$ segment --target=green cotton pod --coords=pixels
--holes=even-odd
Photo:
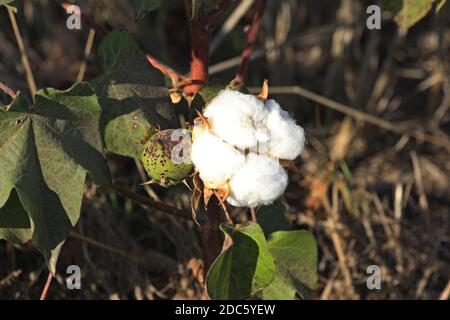
[[[152,181],[160,183],[162,185],[169,185],[177,183],[185,179],[193,171],[193,165],[190,158],[191,142],[191,136],[189,131],[184,129],[167,129],[155,133],[144,145],[141,156],[141,160],[146,171]]]

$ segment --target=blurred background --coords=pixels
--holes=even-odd
[[[432,12],[407,31],[400,29],[389,12],[383,11],[380,31],[366,28],[366,7],[374,1],[340,0],[269,0],[264,15],[249,66],[246,86],[259,88],[264,78],[270,81],[269,93],[305,128],[308,144],[300,158],[288,165],[290,181],[287,191],[278,204],[284,206],[291,229],[308,229],[315,235],[319,248],[319,280],[313,299],[448,299],[450,290],[449,208],[450,142],[450,6],[447,2],[438,14]],[[198,272],[202,255],[197,228],[192,222],[180,221],[156,211],[151,212],[87,181],[80,221],[64,245],[58,266],[58,274],[48,293],[48,299],[199,299],[202,294]],[[67,15],[57,2],[48,0],[20,1],[17,19],[37,86],[64,89],[81,79],[90,80],[101,72],[95,53],[102,38],[90,33],[87,25],[80,30],[71,31],[66,28]],[[137,38],[141,48],[182,73],[188,72],[190,60],[190,38],[182,0],[162,1],[160,8],[138,20],[129,1],[118,0],[76,1],[84,13],[106,29],[129,29]],[[16,246],[0,240],[0,299],[37,299],[48,275],[42,256],[30,245]],[[245,31],[251,21],[252,11],[245,13],[241,5],[229,11],[212,35],[210,78],[228,82],[234,78],[246,40]],[[183,184],[167,189],[158,186],[144,187],[139,184],[147,179],[139,164],[125,157],[109,155],[108,161],[115,181],[124,187],[182,208],[190,209],[190,192]],[[23,66],[6,8],[0,7],[0,80],[15,91],[29,92]],[[80,265],[83,277],[81,290],[67,290],[65,283],[66,267],[71,264]],[[381,269],[381,290],[368,290],[366,268],[377,264]],[[247,214],[236,207],[231,212],[237,221],[245,221]],[[1,91],[0,101],[6,105],[10,99]],[[235,27],[220,33],[221,26],[228,24]]]

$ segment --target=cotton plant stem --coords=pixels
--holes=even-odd
[[[26,79],[30,92],[31,96],[34,102],[34,96],[37,90],[35,82],[31,68],[23,41],[13,10],[9,7],[7,7],[8,14],[9,16],[14,33],[19,50],[21,55],[21,59],[23,66],[25,70]]]
[[[193,0],[185,0],[185,7],[191,38],[191,61],[189,81],[192,81],[182,88],[185,95],[188,99],[188,101],[192,99],[197,92],[206,84],[208,77],[209,56],[210,44],[210,39],[211,33],[219,20],[228,9],[234,5],[236,1],[230,0],[219,0],[210,10],[206,11],[201,8],[193,15]]]
[[[191,39],[191,56],[190,79],[194,81],[206,83],[208,76],[209,52],[209,40],[210,34],[205,30],[203,21],[196,16],[190,21]],[[184,87],[184,93],[188,96],[192,97],[204,86],[201,84],[191,84]]]

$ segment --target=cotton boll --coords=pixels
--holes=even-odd
[[[227,200],[231,205],[241,207],[254,207],[260,205],[267,205],[271,203],[283,194],[288,182],[287,174],[278,161],[264,156],[253,153],[249,153],[246,158],[245,164],[234,174],[229,183],[230,189],[230,194]]]
[[[269,137],[264,121],[267,115],[267,111],[262,101],[253,95],[244,94],[240,92],[231,90],[223,90],[211,101],[204,111],[204,114],[208,119],[214,133],[228,143],[241,149],[253,147],[259,142],[263,142],[268,141]]]
[[[295,120],[291,118],[287,112],[281,109],[279,104],[274,100],[267,100],[266,105],[268,112],[266,120],[266,125],[270,136],[269,151],[272,156],[283,159],[293,160],[303,151],[305,142],[305,137],[303,128],[296,124]]]
[[[209,129],[199,129],[194,126],[193,134],[194,140],[192,144],[191,155],[191,160],[199,174],[205,185],[212,189],[221,187],[244,163],[245,159],[244,154],[232,147],[210,132]]]

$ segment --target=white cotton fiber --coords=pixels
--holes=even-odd
[[[220,187],[227,182],[240,166],[242,166],[245,160],[244,154],[223,141],[208,130],[200,129],[194,127],[193,136],[195,138],[192,144],[191,155],[191,159],[196,168],[199,173],[200,177],[207,186],[212,189]]]
[[[287,174],[278,161],[264,156],[253,153],[249,153],[246,157],[245,164],[239,168],[230,181],[230,194],[227,200],[231,205],[241,207],[255,207],[259,205],[267,205],[271,203],[283,194],[288,182]]]
[[[253,147],[259,142],[268,141],[269,137],[264,122],[268,112],[264,106],[264,102],[252,95],[242,93],[237,91],[229,90],[223,90],[211,101],[204,111],[204,116],[208,118],[208,121],[214,133],[228,143],[242,149]]]
[[[279,104],[274,100],[268,100],[266,103],[266,107],[268,111],[268,114],[265,122],[270,136],[269,151],[271,156],[283,159],[293,160],[303,151],[305,143],[305,137],[303,128],[296,124],[295,120],[291,118],[287,112],[281,109]]]
[[[193,139],[191,155],[194,165],[205,185],[211,189],[228,189],[230,193],[226,200],[232,205],[240,207],[253,207],[270,204],[282,195],[288,183],[288,177],[286,172],[280,164],[279,159],[293,160],[303,151],[305,143],[304,131],[286,111],[282,110],[279,104],[273,100],[264,101],[254,96],[230,90],[222,90],[205,109],[203,114],[206,118],[200,116],[193,130]]]

